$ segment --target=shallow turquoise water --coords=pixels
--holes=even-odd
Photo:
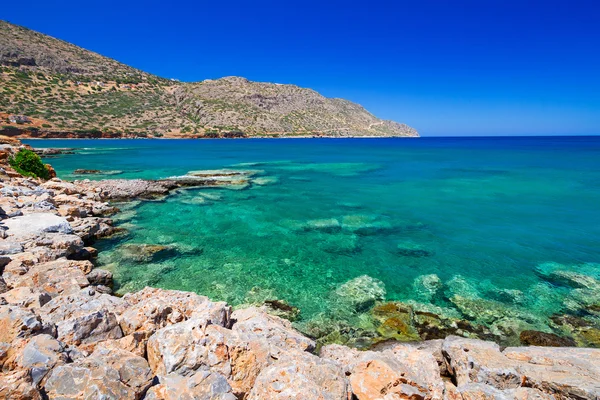
[[[600,267],[583,263],[600,263],[600,137],[547,138],[325,139],[260,140],[67,140],[29,141],[34,147],[77,147],[77,154],[48,159],[63,179],[74,179],[73,170],[80,168],[123,171],[118,175],[93,178],[163,178],[201,169],[233,168],[260,169],[267,182],[242,190],[216,189],[187,190],[158,202],[145,202],[123,212],[118,220],[131,232],[124,239],[104,242],[100,262],[113,270],[121,293],[148,285],[174,289],[191,290],[236,304],[259,302],[268,298],[284,299],[301,309],[305,321],[331,309],[337,287],[355,277],[368,275],[384,282],[388,300],[415,300],[451,308],[448,298],[455,294],[466,294],[507,304],[544,318],[565,311],[564,302],[570,291],[541,278],[538,265],[549,262],[560,263],[566,269],[600,275]],[[121,245],[128,243],[176,244],[180,254],[143,265],[122,257]],[[430,299],[414,279],[427,274],[437,274],[445,286],[445,295]],[[520,301],[504,296],[502,289],[519,290]]]

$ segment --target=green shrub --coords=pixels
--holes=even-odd
[[[49,179],[49,172],[45,165],[42,162],[39,156],[30,150],[26,149],[21,149],[17,154],[9,159],[9,164],[19,173],[24,176],[45,179]]]

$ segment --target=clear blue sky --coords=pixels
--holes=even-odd
[[[600,134],[600,4],[596,1],[563,0],[383,1],[211,1],[33,1],[24,2],[6,1],[0,9],[0,18],[65,40],[157,75],[189,81],[233,75],[243,76],[252,80],[294,84],[315,89],[328,97],[343,97],[359,103],[379,117],[409,123],[425,135]]]

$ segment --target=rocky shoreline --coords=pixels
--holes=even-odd
[[[269,307],[251,307],[233,311],[229,305],[193,293],[149,288],[120,297],[112,295],[112,273],[93,267],[94,240],[116,233],[110,217],[118,210],[106,201],[136,198],[158,198],[182,187],[219,185],[245,186],[252,178],[252,171],[193,172],[186,176],[157,181],[119,180],[65,182],[55,178],[45,182],[19,176],[5,161],[22,144],[10,139],[0,141],[0,375],[0,399],[320,399],[457,399],[600,399],[600,349],[551,347],[501,347],[496,343],[456,336],[407,343],[384,341],[366,352],[337,344],[321,345],[294,329],[289,321],[269,313]],[[383,304],[375,312],[389,313],[389,305]]]

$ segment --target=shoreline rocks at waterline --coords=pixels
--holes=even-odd
[[[148,193],[143,189],[130,190],[128,184],[68,183],[57,179],[45,182],[20,177],[6,165],[1,165],[0,230],[2,234],[0,250],[0,399],[219,399],[224,400],[245,399],[362,400],[389,399],[597,399],[600,395],[600,349],[543,347],[513,347],[502,350],[494,343],[452,336],[443,339],[416,343],[385,342],[370,351],[361,351],[341,345],[327,345],[317,350],[317,342],[296,330],[289,321],[268,313],[270,307],[295,314],[293,308],[272,301],[268,306],[232,310],[228,304],[189,292],[148,288],[119,297],[109,294],[112,281],[110,272],[96,269],[90,260],[96,252],[89,245],[94,239],[112,234],[113,230],[109,216],[117,210],[105,201],[114,187],[118,196]],[[376,280],[365,275],[340,286],[333,294],[350,309],[361,310],[380,304],[378,315],[386,320],[406,312],[404,308],[384,306],[385,288]],[[131,249],[135,257],[151,258],[165,249]],[[430,276],[419,283],[435,294],[439,291],[437,280]],[[529,340],[548,340],[552,337],[531,334]]]

